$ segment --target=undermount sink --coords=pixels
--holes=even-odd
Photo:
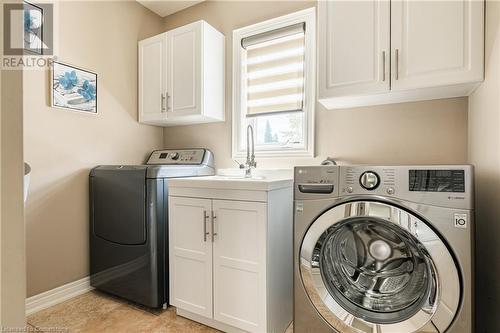
[[[220,180],[241,179],[252,180],[271,181],[287,179],[293,179],[293,169],[261,169],[257,168],[252,170],[252,176],[248,178],[245,177],[245,169],[240,169],[230,168],[228,169],[221,169],[217,170],[217,175],[213,177],[220,177]]]
[[[271,190],[279,188],[288,187],[293,183],[293,170],[289,169],[252,169],[252,177],[246,178],[244,169],[219,169],[216,175],[212,176],[182,178],[170,180],[170,185],[175,187],[198,188],[225,189],[248,190]]]
[[[249,181],[254,180],[266,180],[266,178],[265,176],[261,176],[253,175],[251,177],[247,177],[244,175],[215,175],[217,176],[213,176],[214,181],[215,180],[217,179],[224,180],[245,180]]]

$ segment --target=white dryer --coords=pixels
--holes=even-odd
[[[314,332],[367,333],[473,333],[472,297],[473,219],[473,167],[448,165],[444,166],[324,166],[295,168],[294,268],[294,328],[296,333]]]

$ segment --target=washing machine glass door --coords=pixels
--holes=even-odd
[[[356,201],[333,207],[312,223],[303,240],[300,253],[300,271],[304,287],[311,301],[323,318],[333,327],[341,332],[388,333],[444,332],[453,320],[460,301],[460,285],[459,274],[451,254],[445,244],[429,225],[415,215],[394,205],[371,201]]]

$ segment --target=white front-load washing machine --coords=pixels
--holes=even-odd
[[[473,223],[473,168],[469,166],[337,166],[295,167],[294,211],[294,332],[299,333],[313,332],[368,333],[473,333],[472,293]]]

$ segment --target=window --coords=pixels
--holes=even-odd
[[[252,124],[255,134],[255,148],[257,157],[312,157],[314,148],[315,69],[315,8],[304,10],[233,31],[233,158],[240,158],[246,155],[246,127]]]

